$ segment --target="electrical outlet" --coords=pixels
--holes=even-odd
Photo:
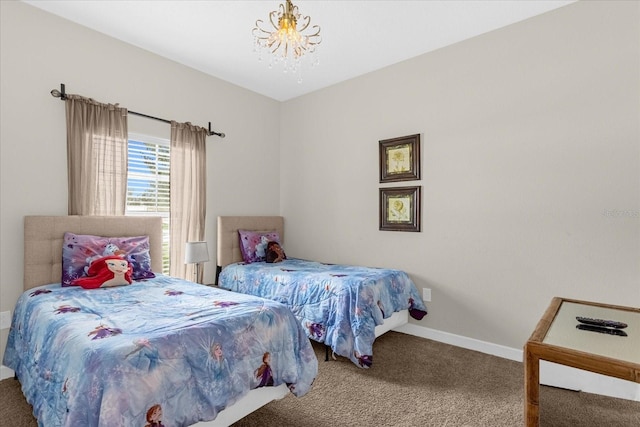
[[[423,300],[426,302],[430,302],[431,300],[431,289],[425,288],[423,288]]]
[[[10,328],[11,324],[11,312],[9,311],[5,311],[0,313],[0,329],[6,329]]]

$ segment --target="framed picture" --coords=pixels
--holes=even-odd
[[[380,181],[380,183],[413,180],[420,180],[420,134],[379,141]]]
[[[380,188],[379,193],[380,205],[379,210],[380,222],[379,229],[386,231],[406,231],[417,232],[421,231],[421,186],[406,187]]]

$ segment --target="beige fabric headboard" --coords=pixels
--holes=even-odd
[[[65,232],[110,237],[149,236],[151,262],[153,271],[162,272],[162,217],[110,216],[24,216],[24,290],[50,283],[59,283],[61,279],[62,267],[62,255],[63,237]]]
[[[265,231],[277,231],[280,237],[281,243],[284,243],[284,218],[281,216],[219,216],[217,228],[217,265],[219,269],[233,263],[242,261],[242,255],[240,250],[238,230]]]

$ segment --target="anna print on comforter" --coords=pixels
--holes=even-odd
[[[291,309],[305,330],[309,338],[329,345],[336,354],[347,357],[360,367],[369,367],[372,363],[372,348],[375,337],[375,328],[395,312],[408,309],[411,316],[419,320],[428,312],[413,282],[406,273],[400,270],[333,264],[291,258],[275,264],[262,262],[245,263],[241,262],[226,266],[219,275],[219,286],[233,291],[262,297],[281,302]]]
[[[286,383],[293,394],[300,397],[309,391],[318,369],[316,356],[305,333],[289,310],[279,303],[249,296],[236,294],[159,274],[156,278],[122,287],[87,290],[77,287],[62,287],[58,284],[44,286],[27,291],[20,297],[16,308],[3,363],[16,372],[25,395],[41,425],[49,427],[64,426],[183,426],[214,419],[220,411],[256,387]],[[255,375],[264,362],[268,364],[268,378]]]

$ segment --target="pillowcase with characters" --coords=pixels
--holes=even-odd
[[[240,247],[243,259],[245,263],[264,262],[266,258],[266,249],[268,241],[275,241],[280,243],[280,238],[277,231],[271,231],[261,232],[246,230],[238,230],[240,242]]]
[[[61,286],[71,286],[73,280],[87,276],[90,267],[93,262],[101,258],[112,255],[119,256],[129,262],[132,268],[131,280],[139,280],[156,277],[151,268],[151,261],[149,251],[149,236],[119,237],[108,237],[78,234],[65,232],[62,253],[62,269]]]
[[[87,272],[87,276],[77,278],[71,281],[71,286],[80,286],[86,289],[94,289],[102,287],[108,287],[128,285],[132,283],[132,268],[129,262],[121,256],[115,255],[104,256],[93,261],[89,267]]]

